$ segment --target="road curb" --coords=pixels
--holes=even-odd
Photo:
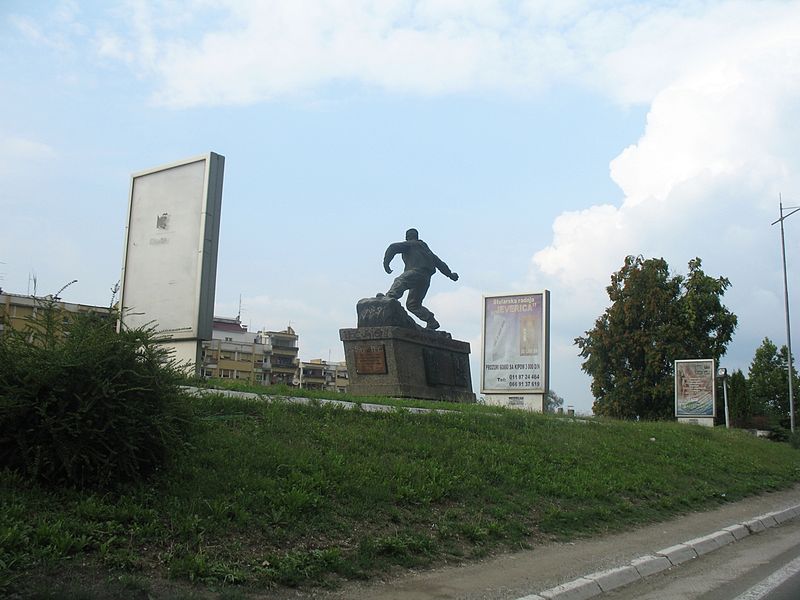
[[[749,520],[734,524],[707,535],[689,540],[632,560],[629,564],[585,575],[572,581],[563,583],[555,587],[519,598],[516,600],[588,600],[700,557],[752,535],[780,525],[800,516],[800,504],[757,516]]]

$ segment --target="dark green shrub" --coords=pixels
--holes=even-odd
[[[182,373],[150,329],[135,329],[115,332],[115,315],[67,314],[51,301],[43,301],[24,331],[6,330],[0,337],[0,464],[47,483],[88,487],[107,486],[141,479],[162,465],[171,451],[182,446],[183,431],[188,422],[188,406],[179,388]]]

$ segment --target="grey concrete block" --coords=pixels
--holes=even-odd
[[[537,594],[530,594],[532,595],[527,595],[523,597],[516,599],[517,600],[547,600],[541,596]]]
[[[637,571],[642,578],[661,572],[670,568],[673,564],[664,556],[658,556],[648,555],[636,559],[631,562],[631,564]]]
[[[588,579],[596,581],[603,592],[608,592],[617,588],[633,583],[641,578],[635,567],[629,566],[620,567],[598,572],[584,576]]]
[[[675,566],[682,563],[697,557],[695,550],[690,546],[683,544],[679,544],[656,552],[656,556],[664,556]]]
[[[783,510],[770,513],[771,515],[776,521],[779,524],[783,523],[795,517],[793,508],[788,508]]]
[[[718,546],[712,534],[687,541],[685,545],[692,547],[696,551],[697,556],[701,556],[717,549]]]
[[[587,600],[603,593],[602,590],[597,582],[586,578],[579,578],[575,580],[544,591],[538,594],[547,600]]]
[[[719,548],[731,543],[735,543],[736,539],[731,532],[723,530],[712,534]]]
[[[733,536],[735,540],[739,540],[750,535],[750,530],[745,526],[741,524],[737,524],[725,528],[721,531],[727,531]]]
[[[763,531],[765,527],[761,520],[757,518],[741,523],[753,534]]]
[[[726,531],[719,531],[684,543],[686,545],[691,546],[699,556],[706,554],[735,541],[735,539],[731,533]]]
[[[775,526],[779,523],[775,519],[773,515],[769,513],[757,517],[761,522],[765,528],[770,528]]]

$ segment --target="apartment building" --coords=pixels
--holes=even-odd
[[[71,315],[82,313],[93,313],[107,316],[111,310],[107,307],[64,302],[59,298],[14,294],[0,290],[0,336],[4,332],[6,327],[16,330],[25,330],[30,319],[36,316],[46,302],[54,302],[57,309],[63,312],[61,319],[68,320]]]
[[[258,336],[264,340],[268,340],[272,348],[271,378],[270,382],[275,384],[298,385],[297,380],[299,363],[298,354],[299,350],[298,343],[299,337],[291,326],[282,331],[259,331]]]
[[[239,318],[215,317],[213,321],[212,339],[202,342],[202,363],[199,370],[203,377],[209,377],[244,380],[250,383],[270,384],[271,358],[272,350],[268,340],[263,340],[256,334],[248,332],[247,327],[242,325]]]
[[[298,362],[298,336],[290,326],[285,331],[267,331],[249,332],[247,327],[241,323],[240,318],[214,317],[212,330],[212,340],[203,342],[201,373],[205,377],[236,379],[264,385],[281,383],[292,385],[297,376]]]
[[[345,362],[328,362],[321,359],[313,359],[309,361],[301,361],[297,378],[299,386],[306,389],[311,389],[326,390],[340,392],[347,392],[349,384],[348,374]]]
[[[235,379],[263,385],[284,384],[297,387],[343,392],[347,392],[349,381],[346,364],[342,362],[332,362],[316,359],[301,362],[298,357],[298,335],[290,325],[283,331],[267,331],[249,332],[247,327],[242,324],[239,317],[229,318],[214,316],[212,332],[212,339],[203,342],[202,361],[199,372],[205,377]],[[62,318],[69,319],[70,314],[93,313],[108,315],[112,311],[107,307],[64,302],[57,299],[7,293],[0,290],[0,335],[9,327],[18,330],[24,329],[31,318],[35,316],[46,301],[53,300],[63,313]]]

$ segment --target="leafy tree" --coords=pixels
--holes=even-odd
[[[563,406],[565,400],[557,394],[555,390],[549,389],[544,398],[544,404],[543,411],[552,413],[556,412],[558,408]]]
[[[737,319],[722,303],[721,299],[730,283],[726,277],[713,278],[702,271],[700,258],[690,260],[688,276],[671,275],[666,260],[627,256],[622,268],[611,276],[611,284],[606,288],[612,305],[596,320],[594,328],[575,340],[585,361],[581,368],[592,377],[591,389],[595,398],[593,409],[596,414],[631,419],[664,419],[672,416],[674,403],[673,365],[675,359],[712,358],[717,360],[723,355],[736,327]]]
[[[748,393],[752,401],[757,408],[769,414],[781,425],[785,427],[789,425],[788,372],[788,350],[785,345],[779,350],[769,338],[765,338],[755,353],[754,357],[749,369]],[[797,392],[800,382],[793,364],[793,389]]]

